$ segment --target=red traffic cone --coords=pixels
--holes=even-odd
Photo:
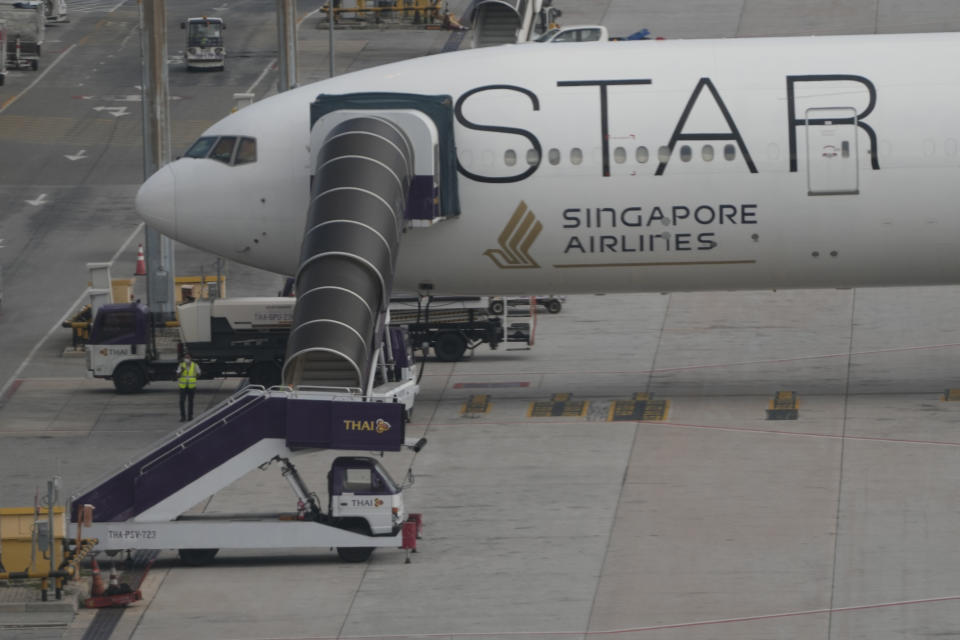
[[[146,268],[143,247],[141,243],[138,248],[138,253],[135,274],[137,276],[142,276],[146,275]]]
[[[92,596],[103,596],[105,589],[102,578],[100,573],[100,569],[95,557],[91,559],[92,576],[91,593]]]

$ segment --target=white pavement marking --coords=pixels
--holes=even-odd
[[[65,154],[64,157],[71,161],[75,161],[87,158],[85,149],[81,149],[75,154]]]
[[[37,77],[34,81],[27,86],[24,90],[10,98],[0,106],[0,115],[8,108],[23,96],[38,83],[44,78],[46,74],[50,71],[69,53],[78,45],[73,44],[66,49],[48,66]]]
[[[10,388],[19,377],[41,347],[62,325],[89,294],[89,287],[84,289],[81,294],[68,309],[64,314],[34,346],[12,375],[0,389],[0,407],[7,399],[7,394]],[[129,245],[144,229],[144,223],[141,222],[128,237],[109,261],[112,266]]]
[[[277,58],[273,58],[267,65],[252,85],[248,88],[247,93],[253,93],[255,89],[264,78],[273,68],[277,63]],[[297,20],[297,26],[299,27],[303,21],[320,11],[319,8],[309,12]]]
[[[33,206],[39,206],[46,203],[46,193],[43,193],[33,200],[26,200],[27,203]]]
[[[99,106],[92,109],[99,112],[106,111],[115,117],[120,117],[130,115],[127,107],[123,106],[113,107]]]

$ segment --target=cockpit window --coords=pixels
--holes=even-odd
[[[238,165],[253,163],[257,161],[257,149],[256,140],[252,138],[247,138],[245,137],[240,139],[234,163]]]
[[[214,137],[201,137],[192,145],[185,155],[186,157],[197,158],[206,158],[211,148],[218,138]]]
[[[238,165],[254,163],[257,161],[257,142],[254,138],[231,136],[221,137],[200,137],[190,148],[184,156],[194,158],[207,158],[219,161],[229,165]]]

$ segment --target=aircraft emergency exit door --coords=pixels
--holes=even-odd
[[[837,106],[836,108],[810,108],[805,111],[806,124],[808,184],[808,195],[824,195],[855,194],[859,192],[858,173],[857,130],[856,109]]]

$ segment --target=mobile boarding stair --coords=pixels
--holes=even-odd
[[[533,33],[536,25],[536,20],[541,11],[542,0],[480,0],[473,5],[471,26],[472,34],[472,44],[474,48],[518,43],[528,41]]]
[[[310,450],[397,451],[406,446],[418,451],[426,441],[406,441],[404,428],[417,392],[416,372],[403,330],[388,326],[389,301],[397,252],[404,227],[434,224],[459,213],[451,97],[402,94],[353,94],[345,96],[319,96],[312,108],[311,143],[318,161],[297,278],[297,297],[283,372],[285,387],[247,387],[71,500],[71,513],[76,520],[93,511],[86,535],[98,538],[98,549],[178,549],[186,562],[210,561],[218,548],[336,547],[345,560],[364,560],[374,547],[415,548],[420,517],[407,519],[398,488],[370,458],[345,459],[370,466],[367,476],[381,474],[379,500],[339,500],[347,485],[331,469],[328,511],[324,512],[319,498],[306,487],[290,459],[295,453]],[[295,514],[186,515],[192,507],[254,469],[277,463],[298,500]],[[376,504],[382,515],[337,513],[347,502]]]

